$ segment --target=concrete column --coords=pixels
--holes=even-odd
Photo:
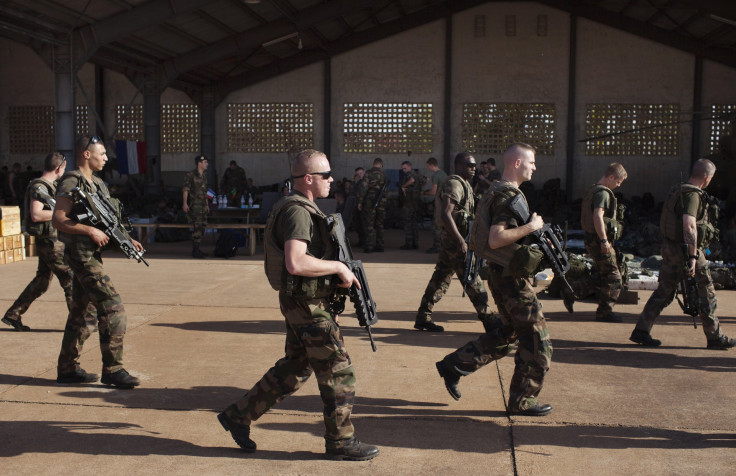
[[[146,144],[146,163],[147,167],[146,182],[152,185],[151,191],[155,193],[160,192],[161,176],[161,107],[160,90],[158,86],[158,79],[156,73],[150,73],[145,76],[143,86],[144,102],[143,106],[144,124],[144,140]]]
[[[566,179],[565,187],[568,202],[572,202],[573,198],[575,157],[575,150],[576,146],[575,135],[576,119],[575,121],[576,107],[576,71],[577,37],[577,18],[574,14],[570,16],[568,79],[567,138]]]
[[[703,73],[703,58],[699,55],[695,55],[694,73],[693,96],[693,105],[691,151],[691,166],[700,158],[703,151],[701,144],[701,128],[702,124],[701,119],[703,116],[702,105]]]
[[[324,118],[323,127],[323,144],[322,149],[330,160],[333,156],[332,137],[332,87],[331,64],[331,58],[327,58],[324,63],[324,78],[323,82],[324,86],[323,109]],[[339,150],[335,151],[339,154]]]
[[[75,85],[74,81],[75,71],[72,62],[71,38],[66,38],[62,44],[53,46],[53,53],[52,66],[54,78],[55,108],[55,139],[56,149],[64,153],[67,159],[67,170],[76,168],[76,159],[74,155],[75,129]]]
[[[209,165],[207,172],[208,183],[213,190],[217,190],[218,182],[217,178],[216,143],[215,106],[215,91],[209,88],[202,94],[202,101],[200,105],[200,111],[201,121],[200,126],[201,134],[200,138],[201,148],[201,152],[208,160]],[[228,165],[223,163],[223,170]]]
[[[453,21],[452,15],[448,15],[445,20],[445,67],[444,110],[444,126],[443,124],[444,133],[443,148],[444,154],[441,167],[448,173],[454,173],[454,165],[452,162],[452,109],[453,102],[452,97],[452,91],[453,43],[452,39],[453,31],[452,27]]]

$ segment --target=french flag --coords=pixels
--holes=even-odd
[[[116,140],[116,152],[118,163],[119,172],[121,175],[126,174],[146,174],[146,149],[145,142]]]

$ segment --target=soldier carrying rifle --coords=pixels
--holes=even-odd
[[[662,263],[660,271],[658,288],[651,295],[629,339],[644,346],[655,347],[661,345],[661,341],[652,337],[650,333],[656,319],[665,307],[674,300],[678,285],[686,276],[695,277],[699,314],[707,340],[707,349],[724,350],[736,346],[736,340],[728,338],[721,331],[719,321],[715,314],[716,306],[715,290],[704,251],[715,235],[712,213],[709,209],[708,197],[704,190],[710,183],[716,171],[715,165],[709,160],[701,158],[694,163],[688,181],[673,187],[664,203],[660,223],[660,229],[664,237],[662,248]]]
[[[72,303],[65,328],[57,370],[57,383],[74,383],[95,382],[99,377],[95,374],[87,373],[79,366],[79,359],[84,341],[90,336],[85,321],[85,312],[90,301],[97,309],[97,314],[102,361],[102,384],[123,388],[132,388],[140,384],[139,379],[129,374],[123,367],[123,342],[127,319],[122,300],[102,266],[101,249],[111,241],[111,237],[99,228],[79,222],[75,213],[81,205],[89,205],[80,203],[80,190],[85,195],[97,194],[109,202],[110,194],[104,182],[93,173],[102,170],[107,161],[106,148],[98,136],[81,136],[75,143],[77,169],[66,173],[60,180],[56,192],[56,207],[53,213],[52,224],[58,231],[59,238],[65,245],[65,258],[74,274],[72,289]],[[138,254],[144,251],[140,243],[132,239],[127,242]]]

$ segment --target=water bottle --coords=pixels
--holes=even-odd
[[[252,208],[253,206],[253,199],[252,194],[249,193],[249,198],[248,200],[249,208]]]
[[[241,199],[240,204],[241,209],[244,209],[246,207],[245,203],[245,199],[244,195],[241,195]]]

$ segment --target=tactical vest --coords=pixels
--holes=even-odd
[[[452,217],[461,235],[464,236],[469,232],[467,226],[470,220],[474,220],[474,213],[475,205],[473,192],[468,182],[458,175],[452,174],[439,186],[442,187],[451,180],[457,181],[463,186],[464,194],[460,202],[456,204],[452,213]],[[442,211],[442,190],[438,190],[435,196],[434,211],[434,222],[437,227],[444,229],[445,225],[441,217]]]
[[[102,179],[93,174],[92,177],[92,185],[88,182],[80,170],[76,169],[65,173],[59,180],[58,184],[62,183],[69,177],[74,177],[77,181],[77,187],[85,193],[93,193],[100,191],[106,198],[111,198],[108,190]],[[58,234],[59,238],[67,247],[75,252],[78,248],[80,251],[79,258],[84,258],[84,252],[89,252],[100,249],[87,235],[73,235],[62,232]],[[72,207],[72,211],[69,217],[75,217],[75,210],[80,210],[75,201]],[[116,199],[114,203],[120,205]],[[74,200],[72,196],[68,199]]]
[[[621,236],[622,228],[617,218],[618,206],[616,197],[612,190],[602,185],[596,184],[588,190],[582,201],[581,212],[581,225],[584,231],[588,233],[598,235],[594,225],[592,203],[593,198],[599,191],[603,190],[610,194],[611,200],[608,208],[604,209],[603,218],[606,235],[609,240],[618,240]]]
[[[683,209],[682,196],[692,193],[697,193],[699,197],[699,204],[696,218],[697,236],[697,246],[700,250],[709,243],[715,234],[715,230],[712,224],[706,204],[707,200],[707,194],[701,189],[688,183],[683,183],[671,189],[664,203],[660,223],[660,232],[668,239],[678,243],[683,243],[683,224],[682,219]]]
[[[477,208],[473,225],[470,236],[469,248],[479,255],[492,263],[502,266],[506,269],[509,265],[514,255],[522,246],[517,243],[513,243],[498,249],[491,249],[488,243],[490,229],[492,222],[491,209],[495,201],[500,198],[510,199],[522,192],[516,187],[505,181],[498,181],[491,184],[489,188],[483,196]]]
[[[278,201],[274,206],[268,217],[264,233],[264,248],[265,254],[264,269],[270,285],[275,290],[283,292],[290,296],[307,299],[328,297],[334,289],[337,283],[337,278],[333,275],[314,277],[297,276],[289,273],[286,268],[283,244],[278,243],[275,236],[275,228],[281,212],[286,209],[293,206],[301,206],[309,212],[316,230],[320,234],[321,240],[325,247],[323,255],[315,258],[326,259],[333,259],[336,252],[325,220],[326,216],[315,203],[297,194],[293,194]]]
[[[51,221],[35,222],[31,219],[30,213],[32,200],[38,200],[43,202],[45,211],[51,208],[38,197],[36,191],[39,187],[43,187],[51,197],[55,197],[56,186],[45,179],[41,178],[36,178],[31,181],[28,186],[24,198],[24,221],[25,229],[31,236],[38,237],[44,237],[55,238],[57,235],[56,229],[52,226]]]

